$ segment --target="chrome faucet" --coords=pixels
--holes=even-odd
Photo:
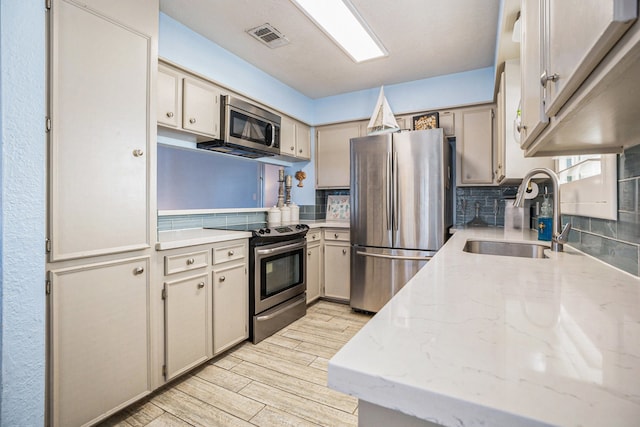
[[[551,245],[551,250],[557,252],[563,251],[563,244],[567,243],[572,224],[568,223],[562,229],[560,207],[560,192],[558,176],[551,170],[547,168],[534,168],[527,173],[523,179],[518,191],[514,205],[517,207],[523,207],[524,203],[524,198],[527,187],[528,187],[532,177],[538,174],[545,174],[552,180],[553,188],[553,233]]]

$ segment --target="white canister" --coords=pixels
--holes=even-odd
[[[298,224],[299,222],[299,207],[295,203],[291,203],[289,206],[291,213],[290,219],[292,224]]]
[[[291,222],[291,211],[289,207],[290,206],[284,206],[280,208],[282,224],[284,225],[292,223]]]
[[[278,207],[275,206],[268,210],[268,226],[276,226],[280,225],[282,220],[281,211]]]

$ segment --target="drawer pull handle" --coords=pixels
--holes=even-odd
[[[336,232],[334,235],[335,239],[338,239],[339,236]]]
[[[144,153],[143,150],[139,149],[135,149],[134,151],[133,149],[133,156],[135,157],[139,157],[143,156]]]
[[[312,252],[310,251],[308,251],[308,256],[311,256]]]
[[[220,282],[224,282],[226,279],[226,277],[224,276],[220,276],[219,280]]]
[[[228,256],[232,256],[234,255],[234,251],[233,250],[229,250],[228,252]]]
[[[187,264],[188,265],[193,265],[195,263],[195,259],[193,258],[189,258],[189,260],[188,258],[186,262]]]
[[[205,287],[205,283],[203,282],[199,282],[197,286],[199,290],[200,289],[201,289]]]
[[[144,268],[142,267],[138,267],[134,269],[134,275],[139,275],[143,273],[144,272]]]
[[[316,240],[314,239],[316,239],[316,235],[314,235],[316,234],[312,235],[312,239]]]
[[[347,250],[346,249],[342,249],[343,256],[344,255],[348,254],[347,253]]]
[[[189,121],[190,124],[194,124],[196,123],[196,119],[194,118],[190,118]]]
[[[173,118],[174,114],[173,112],[167,112],[166,115],[169,118]]]

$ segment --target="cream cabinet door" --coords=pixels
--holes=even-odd
[[[165,67],[159,67],[158,74],[158,86],[157,91],[158,95],[157,100],[158,105],[157,110],[157,121],[159,125],[165,125],[170,127],[177,128],[182,125],[181,99],[182,93],[181,76],[174,71]]]
[[[463,111],[458,114],[456,124],[458,128],[456,146],[459,156],[459,178],[458,185],[485,185],[493,183],[493,109],[485,107],[477,109]]]
[[[207,273],[201,275],[193,276],[178,280],[165,282],[163,294],[165,313],[165,380],[169,380],[185,372],[212,357],[211,336],[212,323],[210,286]]]
[[[243,341],[248,338],[248,320],[249,316],[248,305],[248,278],[246,265],[243,263],[215,269],[212,274],[213,294],[213,314],[214,318],[213,341],[213,354],[218,354]]]
[[[317,128],[316,139],[316,188],[348,188],[350,185],[350,138],[360,137],[360,124],[357,122],[353,123],[349,123],[325,126]]]
[[[306,277],[306,285],[307,289],[306,293],[307,305],[320,297],[321,291],[321,257],[322,253],[320,243],[312,245],[308,245],[307,250]]]
[[[150,262],[148,256],[62,269],[52,270],[50,275],[51,283],[49,318],[49,357],[51,424],[55,426],[73,426],[88,425],[110,412],[123,407],[151,391],[150,370],[149,271]]]
[[[540,78],[543,68],[543,32],[544,0],[522,0],[521,17],[522,23],[522,35],[520,47],[521,65],[521,145],[523,149],[527,148],[547,125],[549,120],[544,111],[543,98],[543,88],[540,83]]]
[[[311,142],[310,127],[304,124],[300,123],[296,123],[296,155],[299,159],[304,160],[311,160]]]
[[[150,246],[149,221],[152,214],[147,191],[150,180],[150,160],[148,156],[151,142],[151,124],[155,119],[151,77],[156,72],[151,69],[152,38],[73,2],[59,1],[52,6],[51,29],[50,107],[52,126],[50,134],[50,197],[49,224],[51,244],[50,261],[84,257],[146,248]]]
[[[350,254],[349,245],[344,243],[325,242],[324,251],[324,296],[345,301],[349,301],[350,297]]]
[[[296,122],[288,117],[284,116],[281,118],[280,137],[280,153],[287,156],[294,157],[296,156]]]
[[[545,38],[547,42],[545,67],[540,81],[546,88],[545,111],[548,116],[555,115],[630,26],[637,16],[638,0],[545,0],[546,13]]]
[[[210,136],[216,138],[220,138],[220,91],[214,86],[193,78],[185,77],[183,80],[183,129]]]

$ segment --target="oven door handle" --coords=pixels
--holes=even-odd
[[[358,255],[370,257],[382,258],[396,260],[401,260],[422,261],[428,261],[432,259],[432,256],[401,256],[381,254],[369,253],[361,251],[357,251],[356,254]]]
[[[256,250],[256,254],[261,255],[266,255],[288,251],[294,249],[300,249],[305,247],[306,246],[306,242],[301,242],[303,243],[296,243],[278,247],[270,249],[258,249]]]

